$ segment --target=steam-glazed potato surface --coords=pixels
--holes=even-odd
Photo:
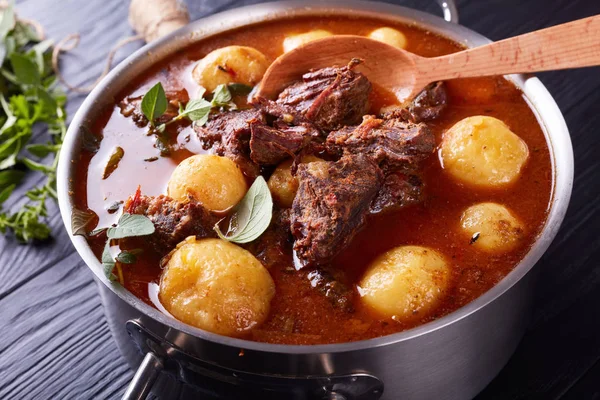
[[[168,195],[176,200],[185,201],[190,197],[197,201],[210,210],[217,211],[227,210],[237,204],[243,197],[248,189],[244,176],[237,164],[228,158],[212,155],[196,155],[183,160],[173,172],[168,184]]]
[[[524,225],[511,213],[509,209],[502,205],[488,202],[474,205],[465,210],[461,217],[460,223],[462,229],[470,239],[471,242],[475,247],[488,252],[504,252],[509,251],[519,245],[524,235]]]
[[[465,118],[454,125],[444,133],[441,149],[441,156],[443,163],[443,168],[456,179],[468,184],[485,187],[501,187],[516,181],[529,156],[528,146],[520,137],[513,133],[505,123],[493,117],[485,116],[474,116]]]
[[[332,33],[326,30],[320,29],[307,32],[288,36],[283,40],[283,51],[288,52],[292,50],[309,42],[327,37],[332,35]]]
[[[264,266],[248,251],[236,245],[221,239],[197,239],[190,237],[180,244],[170,257],[160,282],[159,298],[166,310],[178,319],[189,324],[212,332],[230,336],[238,336],[260,325],[267,318],[275,291],[273,280]]]
[[[251,47],[243,46],[228,46],[213,51],[200,60],[194,68],[192,72],[193,79],[207,90],[212,92],[219,84],[240,83],[253,86],[261,80],[270,63],[263,53]]]
[[[368,36],[369,38],[388,44],[392,46],[404,49],[407,47],[407,40],[405,35],[400,31],[396,29],[388,27],[384,27],[373,30]]]
[[[393,249],[381,255],[368,267],[364,276],[359,284],[361,297],[365,304],[383,316],[401,321],[409,320],[428,312],[434,308],[443,297],[449,284],[450,276],[450,269],[443,256],[431,249],[419,246],[401,246]]]
[[[267,182],[270,190],[276,202],[283,207],[287,208],[291,207],[298,188],[298,179],[292,175],[291,168],[293,161],[292,159],[288,159],[279,164]],[[302,163],[318,161],[323,161],[319,158],[314,156],[306,156],[302,158]]]

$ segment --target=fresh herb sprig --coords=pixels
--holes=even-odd
[[[13,191],[25,176],[23,169],[38,171],[45,175],[45,181],[40,185],[26,192],[26,201],[16,213],[0,212],[0,232],[5,233],[12,231],[17,239],[23,242],[46,239],[51,235],[50,227],[43,221],[48,215],[46,201],[51,198],[56,200],[56,169],[58,162],[58,156],[66,130],[65,95],[58,86],[51,64],[52,41],[41,41],[30,27],[16,19],[12,3],[0,11],[0,206],[10,198]],[[51,137],[45,144],[30,144],[34,126],[46,126]],[[39,160],[48,156],[55,157],[49,166]]]
[[[267,229],[270,224],[272,216],[273,203],[271,193],[266,182],[261,175],[254,182],[244,197],[234,208],[233,213],[230,218],[229,226],[225,235],[221,230],[219,226],[221,221],[214,226],[217,235],[222,239],[237,243],[248,243],[258,238]]]
[[[114,259],[111,253],[111,241],[126,238],[144,236],[154,233],[155,228],[151,220],[145,216],[141,215],[124,213],[119,219],[115,226],[106,229],[107,240],[101,257],[104,273],[107,278],[111,280],[118,280],[123,283],[122,273],[119,269],[119,278],[113,272],[118,263],[131,264],[136,262],[136,256],[141,250],[121,250]]]
[[[167,126],[171,124],[186,118],[200,126],[204,125],[207,121],[211,111],[216,108],[225,108],[229,110],[235,109],[236,105],[232,101],[232,95],[227,85],[221,84],[213,91],[211,101],[204,99],[205,89],[201,88],[197,99],[190,100],[184,108],[180,103],[178,115],[166,122],[156,126],[156,121],[167,111],[168,100],[162,85],[159,81],[142,97],[141,108],[142,112],[152,127],[159,132],[163,132]]]

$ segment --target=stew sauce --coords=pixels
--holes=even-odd
[[[410,323],[380,319],[356,302],[354,314],[334,308],[328,300],[311,287],[311,283],[293,271],[291,255],[289,268],[269,270],[277,287],[268,321],[248,335],[248,339],[265,342],[292,344],[310,344],[354,341],[395,333],[443,316],[470,302],[495,285],[525,256],[544,224],[550,199],[553,178],[549,153],[543,132],[523,95],[513,84],[501,77],[447,81],[448,107],[438,119],[428,123],[439,143],[445,130],[463,118],[475,115],[493,116],[505,122],[528,145],[530,156],[521,176],[513,186],[497,190],[473,188],[458,182],[445,173],[435,152],[427,161],[424,176],[426,199],[424,203],[387,214],[370,216],[366,226],[334,261],[334,267],[344,269],[349,283],[356,284],[370,262],[380,254],[396,246],[410,244],[428,246],[443,254],[451,265],[451,289],[434,312],[416,318]],[[123,202],[140,186],[143,193],[150,196],[165,193],[169,177],[179,162],[191,155],[204,152],[191,126],[185,122],[170,127],[167,133],[178,149],[168,157],[161,157],[155,146],[155,138],[121,114],[117,104],[92,126],[93,134],[103,137],[99,151],[94,155],[82,149],[74,182],[74,193],[78,207],[92,209],[99,217],[99,228],[116,222],[121,212],[112,213],[107,210],[116,203]],[[408,50],[422,56],[438,56],[461,50],[461,45],[416,27],[363,18],[335,17],[310,17],[263,23],[228,32],[206,39],[160,63],[123,90],[120,97],[143,95],[159,79],[167,91],[186,89],[192,98],[199,87],[191,78],[191,69],[195,62],[214,49],[233,44],[255,47],[272,60],[282,53],[282,42],[287,35],[323,28],[337,34],[365,35],[379,26],[390,26],[402,31],[408,39]],[[521,220],[526,228],[525,236],[517,249],[497,256],[477,251],[459,231],[458,220],[466,207],[481,201],[492,201],[508,206]],[[161,271],[158,257],[145,250],[136,263],[122,266],[124,286],[134,294],[151,305],[147,285],[159,282]],[[101,179],[107,161],[116,145],[124,148],[124,155],[118,166],[107,179]],[[393,103],[393,97],[376,88],[371,98],[372,112],[377,113],[382,106]],[[90,242],[97,255],[101,254],[105,239],[91,237]]]

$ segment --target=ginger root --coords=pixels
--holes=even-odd
[[[129,23],[140,36],[148,43],[168,34],[188,24],[189,22],[189,14],[184,4],[177,0],[131,0],[129,11]]]

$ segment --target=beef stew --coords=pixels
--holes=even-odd
[[[407,106],[396,105],[392,96],[369,83],[355,68],[359,61],[311,72],[281,93],[278,99],[247,99],[230,88],[232,105],[215,106],[204,126],[181,119],[154,133],[140,110],[141,96],[159,80],[165,86],[169,113],[196,96],[200,87],[194,78],[199,64],[211,51],[233,45],[253,47],[271,61],[283,51],[283,41],[295,34],[325,28],[332,33],[368,34],[384,24],[379,20],[325,17],[263,23],[207,39],[147,72],[122,92],[122,99],[93,125],[92,134],[103,137],[98,152],[82,151],[75,195],[79,208],[92,210],[99,216],[98,229],[115,223],[120,213],[112,214],[107,211],[113,203],[124,201],[122,212],[147,215],[155,226],[155,233],[146,238],[131,238],[118,243],[123,249],[143,249],[134,263],[117,265],[119,282],[148,303],[148,285],[159,284],[175,258],[182,259],[181,246],[192,252],[217,237],[213,227],[220,219],[228,217],[242,195],[237,194],[224,204],[212,205],[196,196],[172,198],[172,176],[182,161],[210,153],[232,161],[244,178],[226,178],[246,190],[259,175],[267,179],[275,202],[270,227],[255,241],[234,246],[248,250],[270,273],[258,275],[260,304],[242,301],[222,314],[237,316],[231,323],[248,329],[226,330],[196,319],[181,318],[171,300],[170,312],[183,321],[220,333],[274,343],[305,344],[343,342],[370,338],[405,330],[452,312],[485,292],[506,275],[526,253],[544,224],[552,186],[550,158],[543,132],[519,90],[502,77],[450,81],[432,85]],[[451,167],[452,151],[448,137],[495,135],[497,124],[487,117],[498,119],[525,147],[510,179],[497,185],[482,185],[469,180],[469,168]],[[412,26],[394,25],[405,37],[408,50],[428,57],[460,50],[455,43]],[[118,167],[105,180],[101,177],[109,154],[118,145],[125,153]],[[100,258],[107,239],[102,233],[87,238]],[[286,185],[270,184],[279,168],[287,172]],[[461,130],[455,124],[475,115],[483,118]],[[230,298],[239,299],[236,283],[232,280]],[[290,204],[278,200],[284,190],[293,200]],[[237,82],[236,71],[224,67],[232,82]],[[376,289],[381,281],[387,282],[385,290]]]

